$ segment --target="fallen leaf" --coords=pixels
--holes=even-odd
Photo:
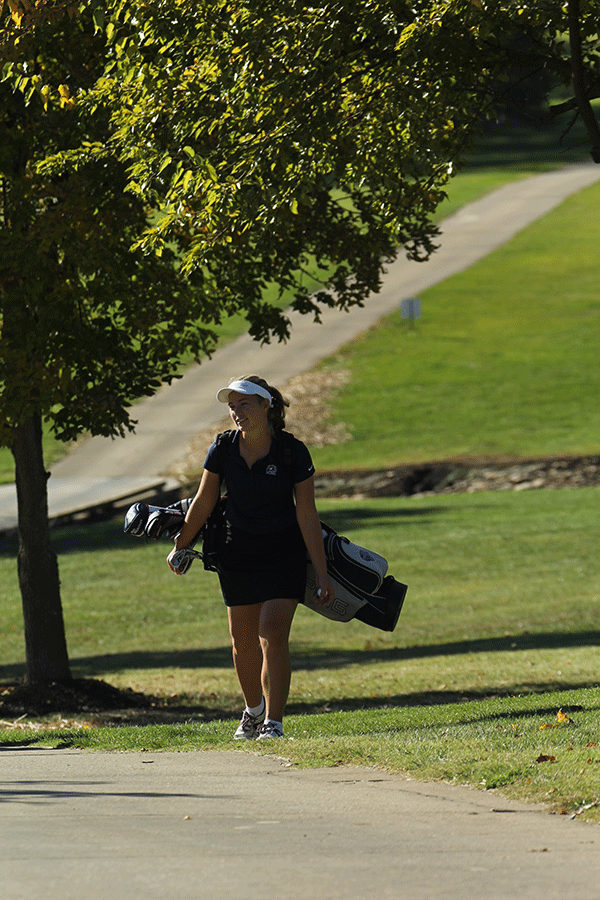
[[[545,755],[541,754],[536,760],[537,763],[549,762],[553,762],[556,761],[556,757],[551,755]]]
[[[595,801],[590,803],[589,803],[582,806],[572,814],[571,818],[574,819],[578,815],[592,808],[600,806],[600,801]]]
[[[560,708],[557,714],[557,720],[562,724],[574,724],[574,721],[566,714]]]

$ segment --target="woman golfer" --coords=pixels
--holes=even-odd
[[[175,573],[180,574],[171,561],[176,552],[192,543],[219,499],[221,479],[227,487],[225,522],[217,548],[217,565],[222,593],[227,607],[234,665],[246,705],[234,739],[266,739],[283,737],[283,715],[290,688],[291,675],[289,635],[297,604],[305,597],[307,552],[316,572],[316,601],[326,605],[331,596],[321,529],[314,498],[314,468],[307,446],[284,431],[286,404],[279,391],[257,376],[247,376],[218,391],[217,399],[229,405],[230,415],[237,431],[230,441],[214,441],[206,456],[201,482],[167,561]]]

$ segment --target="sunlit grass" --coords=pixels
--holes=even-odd
[[[422,293],[422,319],[411,329],[397,311],[325,364],[350,371],[350,379],[333,403],[331,421],[344,423],[353,436],[347,443],[315,450],[316,468],[376,467],[456,456],[500,455],[517,456],[542,456],[598,453],[600,429],[600,362],[596,351],[600,319],[600,303],[596,288],[600,268],[594,248],[600,238],[600,222],[594,212],[600,200],[600,185],[594,185],[572,198],[479,263]]]

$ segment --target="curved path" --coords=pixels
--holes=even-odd
[[[49,483],[50,516],[160,484],[172,463],[184,457],[189,443],[197,433],[222,420],[223,412],[214,399],[217,390],[232,377],[248,371],[258,372],[274,384],[285,384],[290,378],[308,370],[394,310],[406,299],[466,268],[514,236],[522,228],[551,210],[568,196],[600,179],[600,166],[588,165],[572,166],[511,183],[465,207],[442,223],[441,248],[425,263],[416,263],[401,256],[388,267],[380,293],[371,297],[364,306],[347,313],[326,308],[322,313],[322,324],[315,326],[310,316],[293,315],[291,341],[261,346],[245,335],[219,350],[212,359],[190,369],[183,378],[136,405],[137,432],[122,439],[92,438],[81,442],[75,451],[53,466]],[[16,523],[16,500],[13,486],[0,487],[0,529]]]

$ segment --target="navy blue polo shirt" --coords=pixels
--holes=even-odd
[[[293,486],[306,480],[314,474],[314,468],[310,454],[304,443],[289,435],[288,439],[292,444],[289,465],[284,464],[284,455],[282,449],[276,446],[276,438],[272,441],[269,453],[250,468],[239,452],[239,432],[235,432],[232,442],[224,440],[219,447],[216,440],[209,449],[204,464],[205,469],[222,477],[227,493],[226,520],[233,526],[247,532],[258,534],[273,532],[293,525],[296,521]]]

